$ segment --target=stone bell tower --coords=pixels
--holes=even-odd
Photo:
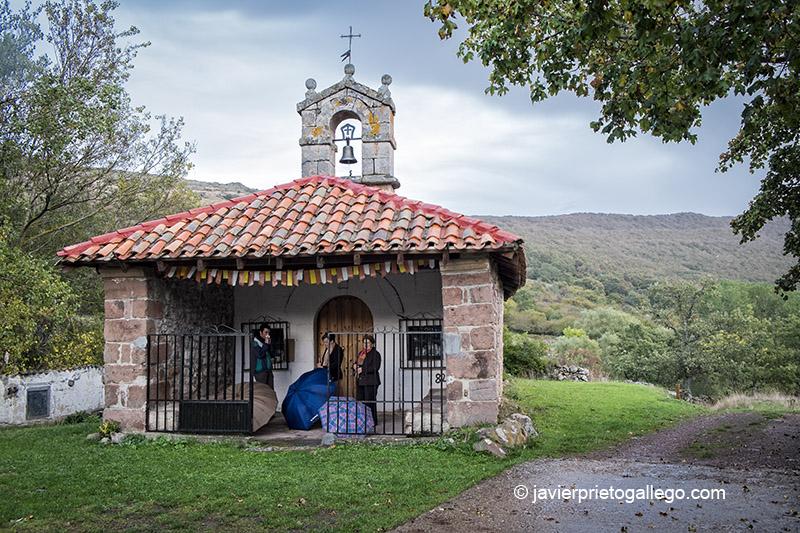
[[[355,66],[347,64],[344,69],[345,76],[341,81],[319,92],[316,91],[316,80],[308,79],[305,84],[307,89],[304,100],[297,104],[297,110],[302,118],[302,132],[300,136],[302,176],[325,175],[334,175],[336,167],[337,147],[335,143],[340,123],[353,118],[361,123],[361,161],[354,165],[352,180],[358,183],[378,187],[390,192],[399,187],[400,183],[394,175],[394,153],[396,146],[394,135],[394,124],[395,106],[389,89],[392,79],[387,73],[382,77],[380,89],[376,90],[354,81]]]

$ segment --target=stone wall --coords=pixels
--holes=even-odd
[[[162,307],[162,316],[158,323],[157,333],[192,333],[209,326],[227,325],[234,328],[234,316],[233,287],[226,285],[203,284],[190,280],[163,279],[157,286],[156,299]]]
[[[103,367],[90,366],[67,370],[18,375],[0,375],[0,425],[9,425],[26,424],[38,421],[52,421],[80,411],[92,412],[103,408]],[[49,401],[46,415],[32,419],[29,412],[27,402],[28,390],[47,391]]]
[[[502,394],[503,340],[503,290],[493,262],[486,256],[480,258],[452,260],[441,265],[444,345],[447,371],[447,414],[449,425],[455,427],[484,423],[496,423]]]
[[[166,280],[158,277],[153,269],[133,268],[126,271],[104,268],[99,271],[103,278],[105,295],[104,359],[105,367],[105,403],[104,418],[118,421],[125,430],[144,430],[147,378],[147,335],[155,333],[175,333],[192,332],[203,326],[222,324],[233,325],[233,290],[229,287],[199,285],[190,281]]]

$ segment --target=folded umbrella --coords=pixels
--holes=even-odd
[[[327,369],[319,368],[302,374],[289,388],[282,404],[282,413],[287,423],[290,428],[308,430],[319,418],[318,412],[320,408],[335,391],[335,384],[329,382]]]

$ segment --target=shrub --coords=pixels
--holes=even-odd
[[[46,357],[52,350],[53,344],[77,309],[75,296],[69,287],[47,263],[32,257],[23,251],[10,246],[6,241],[4,235],[0,235],[0,264],[4,270],[0,280],[0,325],[0,353],[5,356],[4,373],[15,373],[42,369],[46,367]]]
[[[556,362],[560,365],[575,365],[588,368],[592,370],[598,370],[601,359],[599,343],[587,336],[585,331],[576,328],[566,327],[563,332],[563,336],[558,338],[553,344],[552,349],[553,356]]]
[[[110,437],[114,433],[120,432],[120,426],[119,422],[110,420],[105,420],[99,425],[98,432],[102,437]]]
[[[62,419],[61,423],[66,425],[87,423],[90,422],[99,423],[100,421],[98,415],[85,411],[79,411],[66,416]]]
[[[75,367],[102,363],[102,328],[99,319],[91,323],[85,323],[76,318],[78,310],[78,299],[72,289],[47,262],[33,257],[24,251],[9,245],[0,227],[0,261],[3,271],[0,281],[0,336],[0,373],[9,374]]]
[[[594,309],[583,311],[575,324],[576,327],[585,331],[590,338],[595,339],[599,339],[605,334],[618,334],[624,330],[628,325],[640,322],[635,317],[620,310],[608,307]]]
[[[544,375],[546,371],[546,363],[547,345],[543,342],[532,338],[526,334],[516,334],[505,328],[504,333],[504,353],[503,358],[504,370],[511,375],[525,377],[535,377]]]
[[[677,364],[676,359],[670,345],[670,333],[663,328],[655,327],[640,323],[628,326],[623,332],[602,338],[603,350],[602,354],[604,367],[613,377],[638,381],[643,381],[663,385],[670,388],[675,385]]]

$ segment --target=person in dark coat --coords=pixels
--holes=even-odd
[[[323,353],[317,365],[318,368],[327,368],[330,382],[337,383],[342,379],[343,375],[341,366],[344,359],[344,352],[341,346],[336,343],[336,338],[334,333],[326,333],[322,336],[323,348]]]
[[[362,402],[370,408],[375,423],[377,426],[377,408],[376,401],[378,388],[381,382],[380,377],[381,355],[374,346],[375,342],[374,337],[367,335],[364,340],[364,348],[360,353],[354,365],[357,382],[357,400]]]
[[[254,377],[255,381],[266,384],[274,390],[274,375],[272,370],[271,343],[269,324],[263,323],[254,332],[250,347],[251,361],[251,368],[253,368]]]

